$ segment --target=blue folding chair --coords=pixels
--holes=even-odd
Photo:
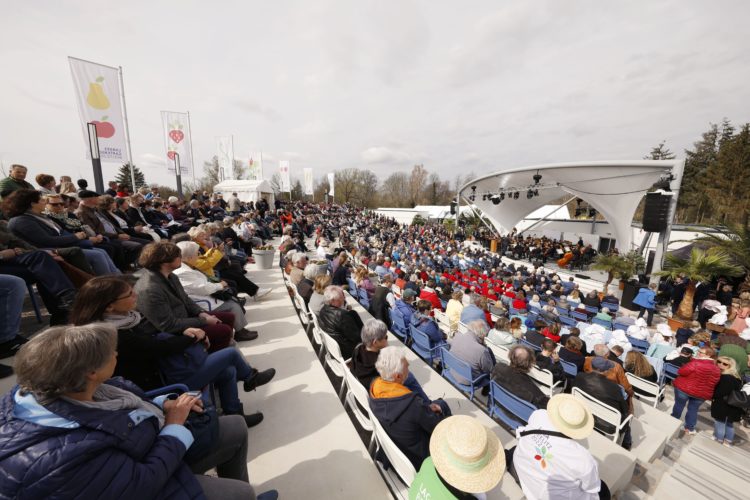
[[[664,366],[663,382],[671,381],[678,377],[678,373],[679,367],[671,363],[666,362]]]
[[[520,344],[525,346],[531,349],[536,352],[541,352],[541,347],[534,344],[523,338],[520,339]]]
[[[570,327],[575,327],[577,323],[577,321],[569,317],[565,316],[561,316],[560,315],[559,320],[563,325]]]
[[[205,299],[200,299],[198,300],[194,300],[194,301],[196,304],[205,303],[207,307],[207,311],[211,312],[212,308],[211,307],[211,303],[209,300]]]
[[[538,315],[542,313],[542,309],[536,306],[530,305],[527,308],[529,314],[534,313]]]
[[[588,322],[588,316],[586,313],[578,311],[579,310],[574,310],[570,312],[570,316],[574,319],[578,321]]]
[[[527,423],[531,415],[537,408],[532,404],[517,397],[502,387],[493,380],[490,383],[490,396],[489,403],[490,417],[497,417],[504,423],[513,430]]]
[[[563,368],[566,375],[570,378],[576,378],[578,371],[577,367],[574,363],[570,362],[560,359],[560,362]]]
[[[184,384],[172,384],[165,386],[145,392],[146,396],[151,399],[161,395],[173,393],[181,393],[188,392],[189,390],[188,386]]]
[[[349,293],[353,298],[357,299],[358,297],[358,288],[355,282],[352,278],[347,278],[347,282],[349,287]]]
[[[613,330],[621,329],[622,330],[627,331],[627,330],[630,325],[626,323],[615,321],[613,324]]]
[[[596,324],[602,326],[608,330],[612,330],[612,322],[599,318],[593,318],[592,320],[592,324]]]
[[[440,299],[441,304],[443,312],[446,309],[448,301]]]
[[[409,330],[406,324],[402,313],[396,308],[392,309],[389,308],[389,312],[391,320],[391,330],[402,342],[406,344],[409,337]]]
[[[27,287],[31,303],[35,313],[36,318],[38,323],[42,323],[42,316],[40,310],[39,304],[38,304],[34,290],[33,285],[27,283]]]
[[[590,313],[592,314],[596,314],[599,312],[599,308],[594,306],[584,305],[585,310]]]
[[[556,309],[561,317],[568,317],[570,313],[568,309],[560,306],[556,306]]]
[[[469,394],[470,400],[473,400],[474,394],[476,389],[480,389],[488,385],[490,381],[489,374],[482,374],[475,378],[473,377],[471,366],[467,363],[453,355],[445,346],[441,346],[440,351],[443,369],[441,375],[461,390]],[[461,383],[455,378],[454,373],[466,380],[470,380],[470,384]]]
[[[570,300],[569,298],[568,303],[571,308],[571,310],[575,309],[580,303],[579,301]]]
[[[651,344],[647,341],[639,339],[626,335],[627,339],[631,344],[634,350],[645,354],[648,350]]]
[[[619,310],[619,304],[604,302],[606,303],[602,303],[602,307],[607,307],[608,310],[609,308],[610,313],[617,313]]]
[[[361,288],[359,289],[358,290],[358,296],[359,296],[358,300],[364,309],[369,310],[369,298],[366,290]]]
[[[413,342],[411,346],[412,350],[421,358],[433,366],[435,360],[440,358],[440,348],[446,344],[442,340],[439,344],[432,346],[430,338],[426,333],[413,325],[409,325],[409,331]]]

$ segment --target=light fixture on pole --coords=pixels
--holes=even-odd
[[[93,170],[95,187],[97,193],[104,193],[103,179],[100,155],[97,132],[96,124],[92,122],[87,123],[88,138]]]
[[[179,153],[175,152],[174,155],[175,172],[176,178],[177,194],[179,199],[182,200],[183,196],[181,180],[181,173],[180,158]]]

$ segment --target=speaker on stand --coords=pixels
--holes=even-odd
[[[645,202],[643,220],[643,231],[659,233],[665,231],[669,223],[670,205],[673,196],[657,192],[647,193]]]

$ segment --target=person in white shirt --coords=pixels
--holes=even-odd
[[[217,311],[227,311],[233,313],[234,317],[235,340],[240,341],[253,340],[258,337],[258,332],[246,329],[248,322],[245,315],[244,307],[232,299],[224,300],[213,297],[215,293],[227,289],[227,283],[223,281],[216,283],[209,281],[205,274],[194,267],[198,260],[199,252],[199,247],[197,243],[190,241],[183,241],[176,244],[181,250],[182,263],[180,267],[172,272],[178,277],[187,295],[204,310]]]
[[[559,394],[551,398],[547,406],[547,410],[536,410],[530,417],[527,426],[516,429],[517,445],[512,449],[506,451],[506,460],[510,474],[517,479],[527,499],[532,500],[586,500],[609,499],[610,493],[608,487],[600,478],[596,461],[588,450],[576,441],[587,438],[592,432],[594,427],[594,418],[586,405],[567,394]]]

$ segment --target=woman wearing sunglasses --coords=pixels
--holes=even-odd
[[[743,384],[737,371],[735,359],[725,356],[718,356],[716,363],[721,371],[721,376],[714,392],[711,407],[711,416],[715,419],[714,426],[714,440],[727,446],[733,446],[734,430],[733,424],[741,419],[744,410],[737,407],[729,405],[726,401],[727,396],[735,390],[741,389]]]

